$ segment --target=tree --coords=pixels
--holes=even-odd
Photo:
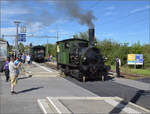
[[[19,43],[19,48],[22,53],[26,52],[25,51],[25,48],[23,44],[21,43]]]

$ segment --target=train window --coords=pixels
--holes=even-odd
[[[88,43],[83,42],[85,43],[81,42],[83,43],[79,43],[79,47],[88,47]]]

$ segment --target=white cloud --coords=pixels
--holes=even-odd
[[[141,8],[133,9],[131,12],[130,10],[130,14],[131,14],[143,11],[150,8],[150,5],[148,5],[146,6]]]
[[[58,31],[54,29],[52,29],[48,31],[51,33],[56,33]]]
[[[106,12],[105,15],[108,16],[117,14],[117,12],[108,11],[110,12]]]
[[[4,35],[2,34],[7,35],[15,35],[16,33],[16,27],[10,27],[6,28],[0,28],[1,30],[1,34]]]
[[[28,14],[30,12],[26,9],[16,8],[4,8],[6,9],[2,8],[1,11],[1,15],[11,15],[24,14]]]
[[[115,10],[115,6],[109,6],[111,7],[106,7],[105,10],[106,10],[105,14],[106,16],[115,15],[117,13],[113,10]]]
[[[42,23],[38,22],[34,22],[36,23],[30,23],[28,26],[28,32],[38,32],[42,27]]]
[[[114,33],[111,33],[104,32],[100,33],[100,36],[106,37],[110,37],[114,36]]]
[[[106,7],[105,10],[114,10],[116,8],[113,6],[109,6],[111,7]]]

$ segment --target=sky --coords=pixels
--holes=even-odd
[[[26,34],[27,36],[31,35],[38,36],[56,36],[58,32],[58,40],[69,39],[67,38],[72,38],[74,34],[79,34],[79,32],[84,32],[88,30],[91,25],[93,25],[95,29],[95,35],[98,41],[102,41],[106,39],[110,39],[117,42],[122,43],[128,43],[131,45],[138,42],[142,44],[148,44],[150,39],[150,35],[149,31],[150,25],[149,23],[150,19],[150,0],[1,0],[1,14],[0,18],[1,22],[0,26],[1,32],[0,30],[0,35],[16,35],[16,26],[14,23],[16,20],[21,22],[19,26],[20,27],[25,25],[27,30]],[[34,45],[44,44],[48,42],[49,43],[53,43],[57,42],[57,38],[49,38],[27,37],[26,42],[23,42],[23,44],[28,45],[30,42]],[[3,38],[9,42],[9,44],[14,45],[15,41],[15,37],[5,37]]]

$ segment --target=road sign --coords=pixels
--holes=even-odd
[[[131,65],[143,65],[143,54],[128,54],[128,64]]]
[[[19,34],[18,37],[18,41],[26,42],[26,34]]]
[[[26,33],[26,27],[25,26],[21,26],[20,33]]]

